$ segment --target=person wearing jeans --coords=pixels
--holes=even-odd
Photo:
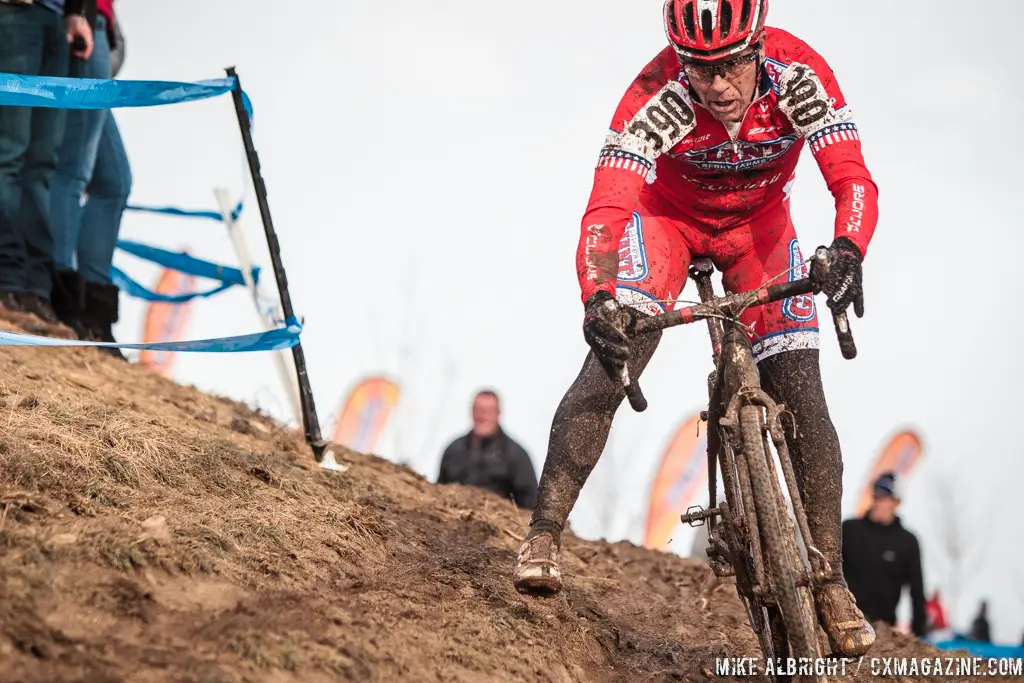
[[[33,332],[73,337],[70,330],[59,323],[50,303],[53,275],[53,245],[50,217],[50,187],[65,122],[65,113],[62,109],[0,106],[0,316]],[[95,10],[95,0],[0,0],[0,72],[40,76],[66,76],[68,67],[69,43],[75,42],[72,52],[83,59],[91,57],[93,38],[86,16]]]
[[[68,112],[64,136],[51,194],[51,212],[53,220],[53,254],[57,269],[54,284],[54,307],[59,318],[82,338],[108,342],[114,341],[111,330],[118,317],[118,287],[111,282],[110,270],[121,221],[130,191],[132,178],[127,156],[113,114],[110,110],[74,110]],[[95,47],[90,60],[72,58],[68,74],[73,77],[103,79],[113,78],[112,53],[123,39],[115,29],[113,0],[98,0],[98,16],[94,22]],[[123,358],[121,352],[114,348],[103,348],[107,353]]]

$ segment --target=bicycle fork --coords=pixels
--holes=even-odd
[[[737,509],[727,511],[745,521],[754,557],[755,583],[763,586],[762,565],[756,524],[752,518],[753,507],[745,463],[734,455],[742,450],[742,444],[736,443],[739,408],[741,404],[756,404],[765,412],[765,453],[770,453],[769,438],[776,450],[793,506],[795,520],[807,551],[812,576],[801,571],[800,583],[807,585],[814,581],[822,582],[832,575],[832,568],[813,542],[782,425],[782,416],[791,414],[762,390],[748,342],[739,330],[731,326],[727,332],[719,319],[708,318],[707,323],[712,342],[714,367],[708,378],[709,410],[703,412],[702,417],[708,425],[708,465],[709,509],[705,510],[697,506],[691,507],[681,519],[692,526],[705,520],[709,522],[709,559],[717,576],[735,576],[734,562],[723,563],[718,559],[733,560],[727,545],[716,534],[718,529],[717,518],[725,512],[717,504],[717,476],[722,438],[721,427],[726,432],[730,449],[721,465],[728,496],[738,504]],[[696,259],[688,272],[696,284],[701,301],[707,304],[715,295],[710,278],[715,268],[709,259]],[[724,351],[730,358],[730,368],[740,369],[739,377],[721,378],[730,380],[731,388],[725,394],[733,396],[729,406],[722,406],[717,374]],[[773,479],[778,482],[774,459],[769,457],[768,463]]]
[[[764,451],[768,456],[769,471],[774,481],[779,482],[774,459],[770,455],[770,446],[774,446],[793,508],[793,515],[808,555],[811,575],[807,575],[806,568],[800,561],[801,571],[796,584],[810,588],[815,584],[823,582],[832,576],[832,567],[818,548],[814,545],[791,459],[782,422],[782,415],[792,416],[783,405],[778,404],[760,387],[744,386],[735,393],[720,423],[730,434],[732,439],[739,438],[735,430],[738,426],[739,408],[744,405],[755,405],[764,410]],[[744,501],[748,500],[747,488],[750,484],[741,477],[739,484]],[[742,448],[742,444],[733,443],[734,452]],[[779,488],[781,510],[786,510]],[[759,567],[761,558],[755,558],[755,568]],[[787,519],[782,522],[790,526],[793,522]],[[753,545],[756,554],[756,541]]]

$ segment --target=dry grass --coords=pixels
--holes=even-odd
[[[513,591],[507,578],[525,519],[506,502],[472,488],[432,486],[410,471],[358,453],[338,453],[352,468],[342,475],[316,468],[299,435],[237,403],[212,397],[85,349],[0,349],[0,683],[112,682],[375,681],[700,681],[714,654],[754,655],[755,644],[730,586],[708,584],[706,567],[633,547],[566,540],[567,591],[552,599],[527,598]],[[887,636],[883,647],[906,653],[919,645]]]

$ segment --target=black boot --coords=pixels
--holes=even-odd
[[[119,290],[117,286],[86,282],[85,295],[85,307],[82,321],[87,329],[90,336],[93,340],[103,342],[115,342],[112,332],[112,325],[119,320]],[[99,347],[100,351],[126,361],[128,360],[117,347]]]
[[[58,270],[53,271],[53,285],[51,297],[51,304],[58,319],[73,330],[80,340],[89,340],[89,332],[82,320],[86,306],[86,282],[76,270]]]

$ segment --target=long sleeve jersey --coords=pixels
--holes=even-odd
[[[787,32],[767,27],[759,86],[735,136],[699,103],[671,46],[661,51],[632,83],[617,108],[598,161],[593,188],[583,221],[576,265],[584,302],[598,289],[614,293],[620,240],[643,192],[652,191],[684,218],[714,233],[745,224],[788,198],[801,150],[806,141],[836,202],[835,235],[849,237],[864,255],[877,223],[877,190],[862,156],[859,131],[831,68],[810,46]]]

